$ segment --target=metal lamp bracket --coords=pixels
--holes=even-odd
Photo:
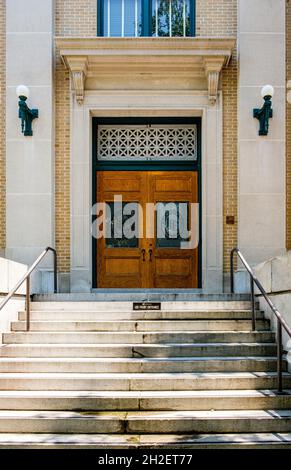
[[[272,101],[272,97],[270,96],[265,96],[264,99],[264,104],[262,108],[261,109],[255,108],[253,111],[253,117],[259,120],[260,126],[259,131],[259,135],[262,136],[266,136],[268,135],[269,127],[269,119],[274,117],[273,116]]]
[[[32,121],[37,118],[39,117],[39,113],[38,109],[31,109],[27,106],[26,102],[27,98],[24,96],[20,96],[19,99],[19,117],[21,120],[21,129],[24,136],[31,136],[33,135],[32,126]]]

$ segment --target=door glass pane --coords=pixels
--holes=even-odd
[[[190,0],[153,0],[152,7],[152,27],[153,35],[161,37],[164,36],[169,37],[186,36],[190,36]]]
[[[138,219],[139,215],[138,210],[138,202],[124,202],[120,203],[112,202],[106,202],[106,238],[105,243],[107,248],[138,248],[139,244],[138,237]]]
[[[181,247],[181,243],[189,241],[189,234],[188,232],[190,227],[189,218],[189,201],[173,202],[169,201],[167,202],[157,202],[156,221],[156,246],[159,248],[177,248]]]

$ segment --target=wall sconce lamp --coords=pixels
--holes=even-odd
[[[269,127],[269,119],[273,117],[272,100],[274,93],[274,88],[270,85],[265,85],[261,91],[261,95],[264,100],[264,103],[261,109],[257,109],[257,108],[253,110],[253,117],[258,119],[260,123],[259,135],[264,136],[268,135]]]
[[[32,125],[32,121],[36,118],[38,118],[39,114],[38,109],[31,109],[27,106],[26,101],[29,97],[29,88],[23,85],[17,87],[16,93],[19,98],[19,117],[21,120],[21,129],[24,136],[33,136]]]

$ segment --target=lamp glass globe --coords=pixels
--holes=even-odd
[[[274,93],[274,89],[272,85],[266,85],[262,88],[261,93],[262,98],[265,98],[267,96],[273,97]]]
[[[17,95],[18,97],[23,96],[27,98],[29,98],[29,90],[27,86],[23,85],[19,85],[16,90]]]

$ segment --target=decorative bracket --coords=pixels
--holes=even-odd
[[[225,64],[225,57],[208,57],[204,59],[205,73],[207,78],[208,84],[208,94],[210,103],[214,105],[216,102],[218,94],[219,81],[222,68]]]
[[[67,57],[67,61],[71,74],[72,83],[72,87],[75,92],[76,100],[79,105],[83,104],[84,96],[85,84],[88,68],[88,61],[87,57],[83,56],[70,56],[72,57]]]

